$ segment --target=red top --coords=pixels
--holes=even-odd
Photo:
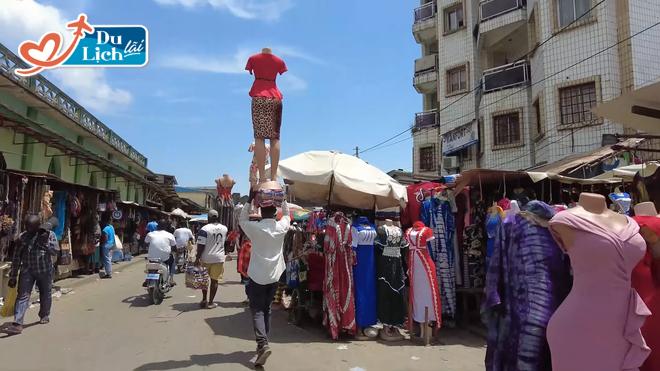
[[[412,226],[414,223],[420,220],[421,204],[424,200],[425,192],[440,186],[440,183],[426,182],[410,185],[407,187],[408,201],[407,205],[403,212],[401,218],[401,222],[404,227]]]
[[[250,97],[262,97],[282,99],[283,97],[276,84],[277,73],[282,74],[288,70],[284,61],[273,54],[260,53],[254,55],[249,58],[245,69],[255,76],[255,80],[249,93]]]

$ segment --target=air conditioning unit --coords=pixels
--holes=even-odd
[[[443,169],[447,170],[448,169],[454,169],[459,167],[459,164],[458,157],[454,156],[447,156],[443,157]]]

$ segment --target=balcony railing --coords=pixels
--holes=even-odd
[[[486,20],[490,19],[526,6],[526,0],[487,0],[480,3],[480,18],[482,22]]]
[[[421,112],[416,114],[415,118],[415,122],[414,129],[430,128],[438,125],[438,115],[436,109],[431,111]]]
[[[482,82],[483,92],[486,93],[497,90],[504,89],[527,83],[530,78],[529,63],[525,60],[524,60],[486,70],[483,73]]]
[[[415,75],[424,74],[430,72],[434,72],[437,70],[438,58],[438,54],[432,54],[415,60]]]
[[[417,23],[432,18],[436,15],[437,11],[437,7],[435,1],[431,1],[419,7],[414,10],[414,22]]]

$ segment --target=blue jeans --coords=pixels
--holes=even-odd
[[[25,314],[30,305],[30,296],[35,283],[39,289],[40,303],[39,318],[49,317],[52,303],[51,289],[52,285],[52,272],[39,274],[35,274],[26,269],[21,271],[18,284],[18,293],[15,306],[15,323],[23,325]]]
[[[111,276],[112,274],[112,248],[110,247],[105,247],[105,246],[101,248],[101,259],[104,269],[106,275]]]

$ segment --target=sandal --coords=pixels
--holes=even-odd
[[[44,317],[40,319],[39,323],[42,324],[47,324],[51,321],[49,321],[49,317]]]
[[[208,306],[207,304],[206,309],[213,309],[218,307],[219,306],[215,303],[208,303]]]

